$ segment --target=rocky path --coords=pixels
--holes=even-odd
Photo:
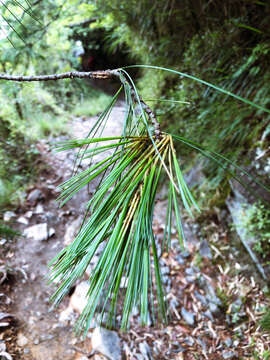
[[[81,339],[74,336],[73,329],[74,321],[83,308],[85,291],[84,283],[79,285],[71,299],[66,298],[59,308],[53,309],[49,299],[55,290],[55,286],[47,284],[46,277],[48,273],[48,262],[66,245],[72,240],[78,230],[84,214],[84,207],[90,193],[96,188],[94,183],[90,189],[84,189],[79,193],[66,205],[60,209],[56,200],[59,194],[57,186],[69,178],[72,172],[74,163],[74,152],[51,152],[49,144],[43,142],[36,145],[40,153],[43,170],[39,180],[29,191],[26,202],[17,214],[8,211],[5,215],[5,220],[11,220],[22,233],[24,237],[19,237],[15,245],[11,247],[5,258],[16,270],[16,280],[11,290],[6,289],[9,293],[9,300],[5,303],[16,320],[17,332],[16,347],[13,340],[11,353],[15,354],[14,359],[37,360],[71,360],[80,359],[85,348],[87,354],[91,352],[91,339],[86,339],[80,347]],[[124,108],[121,102],[113,110],[103,136],[111,136],[120,134]],[[87,119],[75,118],[69,125],[72,138],[85,138],[97,118]],[[83,352],[76,352],[76,345],[80,348]],[[62,138],[52,139],[52,143],[63,139]],[[64,311],[68,306],[70,299],[70,306],[68,311]]]
[[[138,313],[134,311],[130,329],[125,335],[96,328],[94,323],[86,339],[76,337],[72,330],[75,322],[84,307],[87,288],[86,278],[81,280],[57,309],[53,309],[49,300],[55,289],[54,285],[47,285],[48,263],[62,248],[72,240],[78,229],[84,213],[84,204],[94,190],[96,183],[92,184],[90,189],[84,189],[63,207],[59,209],[56,199],[59,193],[57,186],[69,177],[73,168],[74,156],[73,152],[52,153],[47,143],[37,144],[43,169],[39,180],[29,191],[26,202],[17,213],[5,213],[5,220],[11,220],[25,236],[19,238],[15,244],[0,240],[4,250],[5,261],[1,258],[0,269],[3,274],[0,291],[0,338],[0,359],[51,360],[66,360],[107,359],[117,360],[122,358],[143,360],[154,359],[248,359],[263,358],[263,353],[269,350],[270,337],[262,332],[257,324],[264,308],[270,304],[265,292],[252,277],[247,277],[242,266],[231,251],[227,231],[214,221],[210,223],[208,231],[211,246],[201,235],[197,225],[186,219],[185,229],[189,244],[185,252],[181,252],[174,230],[172,236],[173,250],[163,254],[160,260],[163,279],[171,315],[169,324],[162,327],[155,325],[150,317],[146,328],[140,328]],[[158,242],[161,243],[165,219],[165,207],[166,189],[161,191],[155,212],[154,229]],[[111,114],[104,135],[113,136],[120,135],[124,109],[124,104],[119,102]],[[70,132],[74,138],[85,138],[96,118],[85,119],[77,118],[70,123]]]

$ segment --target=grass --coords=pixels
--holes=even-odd
[[[270,311],[268,308],[264,314],[261,320],[260,324],[263,330],[269,332],[270,332]]]
[[[2,236],[6,238],[14,238],[15,236],[19,236],[20,234],[21,233],[13,229],[9,226],[0,222],[0,236]]]
[[[15,185],[11,182],[7,180],[4,180],[0,179],[0,208],[5,209],[8,205],[16,203],[18,199],[17,189]]]
[[[94,96],[91,96],[86,99],[82,99],[79,104],[77,104],[72,112],[74,115],[79,117],[84,116],[94,116],[100,114],[103,110],[109,103],[111,100],[111,96],[108,95],[104,93],[95,93]]]
[[[68,114],[64,114],[52,117],[51,114],[45,113],[41,113],[38,121],[31,121],[31,128],[32,130],[30,136],[32,141],[36,140],[45,139],[49,136],[59,136],[59,135],[68,133],[67,121],[68,121],[69,116]]]
[[[0,116],[4,121],[1,120],[0,129],[0,207],[5,208],[9,206],[16,206],[20,199],[23,190],[36,173],[34,171],[33,162],[36,158],[37,154],[36,148],[33,144],[41,139],[48,139],[48,137],[56,137],[63,134],[68,134],[69,130],[68,123],[70,116],[67,105],[62,103],[58,104],[55,96],[48,91],[44,89],[38,84],[26,84],[17,95],[22,110],[23,118],[21,120],[16,112],[14,104],[7,102],[5,97],[8,92],[5,88],[1,89],[0,103]],[[83,97],[87,94],[88,98],[83,100],[74,110],[75,116],[89,116],[96,115],[102,111],[104,105],[111,101],[111,97],[99,91],[87,87],[82,90]],[[74,95],[70,100],[69,108],[72,110],[72,105],[77,99]]]

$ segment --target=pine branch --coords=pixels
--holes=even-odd
[[[28,76],[17,75],[0,74],[0,80],[4,80],[24,82],[37,81],[45,81],[54,80],[69,79],[78,78],[83,79],[81,78],[90,79],[106,79],[110,78],[114,76],[118,76],[118,70],[99,70],[101,71],[84,72],[74,71],[57,74],[44,75]]]
[[[57,74],[42,75],[30,76],[14,75],[4,74],[0,74],[0,80],[16,81],[21,82],[43,81],[69,79],[79,78],[82,79],[108,79],[114,77],[112,76],[120,77],[120,69],[115,69],[113,70],[103,70],[88,72],[84,72],[74,71]],[[158,122],[154,113],[148,105],[140,98],[140,102],[142,107],[149,117],[154,128],[155,136],[159,139],[161,134],[160,126]],[[130,89],[131,93],[135,102],[136,100],[135,91],[131,87]]]

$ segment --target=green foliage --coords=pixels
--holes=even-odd
[[[111,101],[111,96],[107,95],[104,93],[102,93],[91,91],[87,99],[84,98],[77,104],[72,112],[75,116],[94,116],[99,114],[108,106]]]
[[[20,235],[20,232],[17,231],[12,229],[11,227],[7,225],[0,222],[0,236],[4,236],[6,238],[14,238],[16,236]]]
[[[235,93],[236,95],[249,99],[265,108],[269,107],[270,79],[270,72],[267,65],[269,61],[269,32],[267,11],[269,4],[250,0],[245,2],[239,1],[224,3],[219,2],[205,4],[194,1],[184,1],[180,3],[162,0],[154,4],[148,0],[143,0],[139,4],[135,1],[108,0],[96,3],[87,4],[77,0],[62,3],[61,15],[46,34],[46,42],[52,45],[59,39],[65,51],[70,45],[67,36],[84,39],[87,50],[97,53],[107,49],[113,54],[123,48],[140,62],[166,66],[187,72]],[[181,134],[225,155],[232,160],[239,159],[248,147],[251,151],[269,122],[269,116],[229,98],[222,98],[213,90],[204,88],[199,84],[193,84],[187,79],[183,79],[180,84],[175,76],[160,72],[150,73],[142,68],[142,76],[138,86],[144,99],[156,99],[150,104],[156,111],[162,124],[170,131],[181,131]],[[211,163],[207,162],[206,175],[212,180],[211,188],[226,186],[227,178],[223,170]],[[48,19],[57,8],[57,4],[43,5]],[[58,63],[59,55],[51,48],[53,62]],[[98,32],[104,37],[104,40],[95,41]],[[177,101],[189,101],[190,105],[182,105]],[[61,25],[62,32],[59,38],[58,31]],[[159,99],[175,101],[171,102],[158,101]],[[35,23],[28,15],[28,21]],[[75,60],[69,55],[71,63]],[[81,113],[76,106],[76,113]],[[267,146],[267,140],[262,146]],[[67,27],[70,22],[72,27]]]
[[[48,136],[57,136],[68,131],[66,123],[75,107],[75,112],[85,116],[100,112],[100,103],[108,101],[105,95],[103,96],[97,91],[93,91],[87,83],[67,80],[63,82],[29,83],[13,83],[1,81],[0,88],[0,178],[1,182],[0,195],[0,203],[4,208],[10,204],[15,205],[19,200],[23,190],[31,178],[36,174],[37,170],[33,165],[37,154],[32,143]],[[0,71],[4,73],[17,74],[49,73],[69,71],[77,60],[72,53],[73,41],[68,38],[71,32],[67,21],[68,13],[60,15],[60,11],[65,6],[59,2],[45,2],[35,4],[30,7],[29,1],[6,1],[0,10],[0,18],[7,20],[8,24],[7,31],[8,37],[2,36],[0,40]],[[83,109],[79,110],[77,105],[84,98],[89,98],[91,110]],[[91,98],[97,98],[97,102]]]
[[[247,207],[247,208],[243,214],[241,224],[251,236],[253,236],[256,240],[253,248],[265,259],[269,262],[270,250],[270,209],[264,205],[260,203],[256,203],[251,206]]]
[[[16,190],[15,185],[14,185],[10,182],[7,180],[0,180],[0,204],[1,208],[5,208],[7,206],[12,203],[16,203],[17,198],[16,196],[14,197],[15,192],[16,194]],[[2,169],[1,169],[2,171],[4,170]]]
[[[64,114],[55,97],[50,91],[50,86],[46,87],[39,84],[26,84],[1,82],[0,87],[0,177],[1,184],[0,195],[0,203],[2,207],[17,203],[20,198],[20,194],[36,170],[33,164],[37,154],[30,142],[39,139],[63,128],[63,121],[57,122]],[[52,72],[57,53],[60,60],[60,55],[55,47],[51,47],[49,54],[45,44],[53,39],[56,43],[59,41],[58,49],[64,48],[63,34],[61,42],[56,31],[43,26],[37,18],[43,18],[45,22],[54,12],[57,7],[51,2],[39,8],[33,6],[30,10],[28,2],[20,2],[6,1],[5,6],[1,6],[0,15],[10,25],[7,31],[8,37],[2,36],[0,40],[0,72],[32,74],[34,70],[42,73],[48,69]],[[53,59],[49,64],[47,56]]]
[[[152,108],[156,108],[159,103],[159,100],[158,100],[161,96],[161,89],[163,89],[166,81],[168,81],[167,77],[167,75],[164,71],[159,70],[155,71],[151,71],[145,72],[144,76],[138,80],[138,88],[142,97],[145,101],[150,103]],[[153,100],[154,101],[149,102],[149,100]],[[167,87],[168,86],[168,82],[167,83]]]
[[[36,173],[36,168],[32,165],[38,155],[32,142],[50,135],[62,133],[65,128],[65,124],[67,116],[62,109],[56,105],[52,95],[37,84],[33,86],[26,85],[8,84],[1,83],[0,92],[0,116],[1,120],[0,129],[0,177],[1,181],[0,198],[0,204],[5,207],[11,204],[15,205],[20,199],[20,195],[28,182]]]
[[[160,103],[159,108],[166,116],[165,123],[170,130],[177,127],[184,135],[197,141],[235,160],[248,149],[253,150],[257,140],[259,140],[269,121],[269,115],[240,103],[232,99],[221,98],[217,93],[209,89],[202,88],[199,84],[193,84],[184,78],[180,85],[172,86],[166,98],[174,100],[187,100],[191,102],[191,106],[180,106],[176,103],[172,104]],[[212,44],[210,34],[205,39],[197,36],[190,42],[190,48],[185,52],[184,63],[194,73],[199,77],[215,83],[240,95],[249,98],[253,93],[253,101],[267,108],[270,91],[269,80],[270,73],[266,64],[269,60],[268,46],[262,44],[256,47],[248,58],[239,57],[236,60],[236,53],[231,55],[234,61],[230,60],[226,65],[227,69],[222,70],[222,63],[216,65],[216,69],[210,69],[205,62],[215,62],[211,57],[211,52],[217,54],[217,48],[222,45],[223,38],[215,38]],[[222,184],[224,179],[224,172],[213,164],[208,165],[207,174],[215,186]],[[223,61],[227,63],[228,47],[218,50],[219,62],[224,52]],[[266,137],[263,146],[268,146]]]
[[[269,360],[270,358],[270,351],[268,350],[267,350],[262,353],[262,354],[256,351],[255,352],[254,351],[252,355],[254,356],[254,360]]]
[[[260,323],[263,330],[268,331],[269,333],[270,329],[270,310],[267,310],[263,316]]]
[[[33,162],[35,159],[37,154],[35,149],[14,124],[12,119],[10,116],[9,121],[1,121],[0,124],[0,206],[2,209],[11,204],[15,205],[19,202],[24,186],[29,180],[29,178],[35,174],[35,169],[33,166]],[[12,111],[12,106],[4,109]],[[1,119],[3,114],[3,107],[2,109]]]
[[[107,0],[97,4],[93,12],[98,17],[94,27],[111,28],[111,48],[117,49],[119,45],[125,44],[139,63],[159,65],[188,73],[216,85],[267,108],[269,107],[270,90],[269,51],[269,3],[265,2],[248,1],[210,2],[187,1],[177,2],[162,0],[154,4],[148,0],[141,1],[139,5],[135,0],[124,3],[119,0]],[[225,155],[232,160],[239,159],[249,149],[250,153],[261,136],[270,119],[269,115],[229,98],[223,98],[215,91],[184,79],[179,83],[175,75],[155,72],[150,74],[142,67],[139,88],[144,98],[157,99],[150,104],[156,111],[162,124],[168,131],[179,132],[183,135]],[[226,187],[227,178],[223,170],[207,160],[206,175],[212,181],[211,188]],[[189,101],[190,105],[181,105],[176,101]],[[173,100],[174,102],[159,102],[158,99]],[[268,146],[266,137],[263,146]]]

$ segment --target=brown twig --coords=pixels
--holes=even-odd
[[[161,133],[160,124],[158,122],[154,113],[148,105],[140,98],[140,101],[143,108],[149,117],[154,128],[154,133],[157,139],[159,139],[161,135]]]
[[[99,71],[85,72],[74,71],[57,74],[46,75],[28,76],[17,75],[0,74],[0,80],[4,80],[24,82],[41,81],[57,80],[66,79],[80,78],[81,80],[82,78],[89,79],[105,79],[110,78],[117,75],[117,70],[103,70]]]
[[[89,359],[93,357],[96,353],[96,352],[97,351],[93,350],[90,352],[85,351],[76,346],[73,346],[69,348],[71,349],[86,356]]]
[[[143,101],[141,97],[139,97],[139,100],[144,111],[146,112],[149,117],[154,128],[154,134],[157,139],[160,139],[161,135],[161,132],[160,125],[157,120],[155,115],[151,108]],[[134,101],[138,103],[138,99],[134,90],[131,87],[130,91]]]

